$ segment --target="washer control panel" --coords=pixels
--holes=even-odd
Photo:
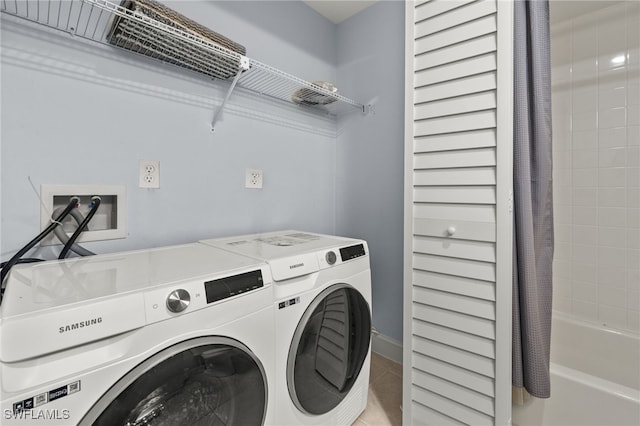
[[[191,297],[188,291],[183,289],[178,289],[171,292],[168,296],[166,300],[166,306],[169,311],[173,313],[178,313],[184,311],[188,307],[191,300]]]
[[[264,286],[263,278],[261,269],[210,281],[204,282],[207,303],[211,303],[241,294],[250,291],[255,290]]]
[[[147,324],[164,320],[179,315],[188,314],[228,299],[258,291],[270,286],[272,279],[267,265],[234,274],[219,274],[187,280],[167,286],[159,286],[144,292],[145,315]],[[265,303],[264,296],[259,299]]]

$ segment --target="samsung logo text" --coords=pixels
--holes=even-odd
[[[102,317],[98,317],[89,320],[77,322],[59,327],[59,332],[60,334],[71,331],[87,327],[96,325],[102,323]]]

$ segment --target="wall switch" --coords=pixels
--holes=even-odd
[[[246,169],[245,182],[245,188],[256,189],[262,189],[263,185],[263,171],[258,169]]]
[[[77,211],[86,217],[90,210],[91,196],[100,196],[101,200],[100,206],[88,225],[88,229],[81,233],[77,242],[85,242],[126,238],[127,233],[126,220],[126,194],[124,186],[106,185],[43,185],[40,192],[41,200],[41,230],[45,229],[51,222],[51,215],[58,208],[63,209],[69,202],[72,196],[76,196],[80,198]],[[70,214],[62,221],[62,228],[69,237],[78,227],[77,219],[82,217],[75,218]],[[52,233],[40,242],[42,246],[61,244],[57,237]]]
[[[155,189],[160,188],[160,162],[157,160],[139,160],[139,188],[151,188]]]

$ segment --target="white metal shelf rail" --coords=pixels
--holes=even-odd
[[[361,104],[341,95],[285,72],[227,49],[198,36],[163,23],[107,0],[1,0],[1,12],[68,33],[72,35],[118,48],[107,40],[108,34],[114,18],[118,16],[139,24],[150,30],[160,31],[169,37],[163,38],[161,49],[165,51],[180,51],[185,58],[174,61],[175,65],[194,70],[193,64],[206,65],[207,58],[203,53],[208,52],[220,57],[237,61],[239,70],[232,80],[223,102],[214,112],[211,125],[213,129],[218,118],[236,85],[245,89],[293,104],[292,95],[305,88],[311,92],[328,98],[327,104],[345,105],[348,110],[358,110],[364,113],[370,113],[370,106]],[[299,108],[311,108],[323,114],[337,116],[339,108],[332,105],[315,106],[303,105]],[[148,44],[140,47],[148,49]]]

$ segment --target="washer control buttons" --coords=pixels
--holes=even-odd
[[[166,300],[166,305],[168,310],[173,313],[178,313],[184,311],[188,306],[190,302],[190,294],[186,290],[182,289],[177,289],[170,293]]]
[[[335,252],[331,251],[329,251],[328,253],[327,251],[325,258],[328,264],[331,265],[335,264],[335,263],[337,259]]]

